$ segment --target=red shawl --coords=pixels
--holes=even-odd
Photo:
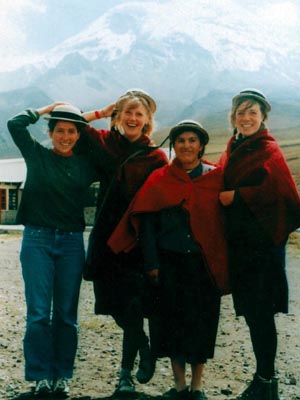
[[[227,248],[224,236],[224,225],[221,207],[218,199],[219,193],[223,188],[223,177],[222,168],[217,168],[192,180],[175,160],[171,165],[155,170],[148,178],[131,203],[127,211],[107,243],[114,252],[129,251],[137,244],[139,231],[139,214],[147,212],[157,212],[162,209],[181,205],[189,213],[191,229],[195,239],[202,249],[203,256],[214,280],[223,293],[228,293]]]
[[[219,164],[224,167],[224,177],[226,190],[238,190],[241,196],[258,221],[266,230],[271,236],[275,244],[280,244],[284,242],[290,233],[300,226],[300,201],[298,192],[282,152],[277,142],[267,128],[248,138],[237,148],[231,154],[230,149],[234,138],[232,137],[228,142],[226,151],[222,154]]]
[[[155,169],[168,164],[168,159],[164,151],[159,148],[155,148],[150,138],[143,134],[137,141],[133,142],[129,141],[117,131],[111,130],[112,131],[100,129],[98,130],[90,126],[84,128],[89,138],[92,141],[95,151],[98,147],[99,157],[104,152],[119,165],[132,154],[139,150],[143,150],[140,154],[136,155],[125,164],[121,170],[120,168],[118,178],[119,182],[126,182],[126,188],[129,197],[131,199],[151,172]]]

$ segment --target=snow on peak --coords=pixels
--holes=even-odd
[[[129,54],[135,44],[150,44],[152,48],[163,48],[163,42],[170,39],[180,41],[182,37],[190,39],[195,45],[210,53],[217,70],[235,70],[258,71],[265,63],[267,58],[280,59],[292,53],[299,54],[299,42],[292,39],[300,32],[298,23],[299,11],[293,1],[279,1],[275,4],[267,0],[262,0],[259,8],[256,2],[250,1],[246,5],[236,0],[185,0],[169,0],[161,2],[151,1],[144,2],[130,1],[114,7],[94,21],[88,28],[76,35],[66,40],[42,57],[48,66],[54,66],[67,54],[78,52],[87,59],[94,60],[101,56],[104,62],[120,59],[125,55]]]

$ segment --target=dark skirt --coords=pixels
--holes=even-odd
[[[237,316],[243,315],[244,316],[255,317],[262,313],[274,314],[279,312],[288,313],[288,286],[285,268],[285,245],[275,246],[268,243],[252,246],[249,242],[243,241],[230,243],[229,252],[230,280],[235,310]]]
[[[161,268],[160,273],[160,289],[161,291],[159,319],[159,331],[157,349],[158,357],[170,357],[173,359],[181,359],[191,364],[205,363],[207,359],[213,357],[216,339],[220,309],[220,295],[218,290],[213,283],[202,260],[200,255],[186,255],[163,251],[160,257]]]
[[[150,316],[154,311],[157,295],[157,289],[151,285],[149,281],[147,280],[143,271],[142,257],[139,247],[129,253],[121,253],[117,255],[113,253],[108,249],[102,255],[100,259],[103,264],[98,266],[97,277],[93,282],[95,298],[95,313],[100,314],[124,317],[132,315],[140,315],[141,318]]]

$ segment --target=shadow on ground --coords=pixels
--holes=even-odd
[[[160,400],[162,396],[153,396],[142,393],[137,392],[133,394],[119,395],[105,396],[101,397],[81,396],[69,397],[68,400]],[[34,395],[32,391],[24,393],[23,393],[15,397],[9,399],[12,400],[36,400],[43,399],[39,397]],[[58,398],[59,397],[49,396],[48,395],[47,400],[57,400]]]

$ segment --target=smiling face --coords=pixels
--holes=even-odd
[[[145,125],[149,123],[148,113],[144,105],[142,104],[133,105],[128,103],[120,113],[119,123],[120,129],[126,138],[131,142],[133,142],[140,138],[143,133],[143,129]]]
[[[238,132],[243,134],[243,136],[251,136],[259,130],[261,125],[264,120],[264,117],[261,110],[259,103],[255,103],[251,104],[247,101],[244,101],[236,110],[234,116],[234,124],[238,131]]]
[[[181,163],[185,170],[190,170],[196,167],[199,163],[199,153],[201,153],[203,149],[203,145],[200,142],[199,136],[196,133],[187,131],[188,132],[184,132],[177,136],[174,142],[174,150],[177,158]]]
[[[56,124],[52,131],[49,132],[49,136],[51,137],[54,148],[60,153],[64,155],[70,153],[78,140],[80,135],[78,131],[77,127],[74,123],[66,121],[61,121],[59,120]]]

